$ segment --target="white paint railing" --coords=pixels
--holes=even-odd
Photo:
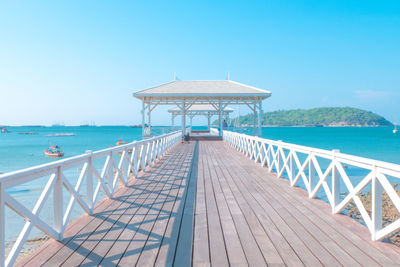
[[[149,127],[144,127],[143,132],[143,137],[147,137],[151,136],[151,128]]]
[[[55,239],[62,240],[64,231],[68,224],[75,202],[87,213],[92,215],[94,207],[99,200],[99,193],[103,191],[108,198],[112,198],[120,180],[127,187],[131,172],[136,178],[139,171],[151,165],[162,156],[181,139],[181,131],[175,132],[98,151],[88,153],[42,165],[0,175],[0,266],[12,266],[15,262],[33,227],[37,228]],[[45,186],[32,210],[26,207],[7,192],[10,188],[49,176]],[[5,213],[6,205],[25,220],[25,224],[6,259],[5,257],[5,222],[6,218]],[[48,198],[53,192],[53,202],[54,216],[52,224],[41,219],[39,215]],[[62,174],[67,170],[83,165],[75,186]],[[106,160],[100,174],[96,169],[93,162],[102,158]],[[65,211],[63,207],[64,203],[63,190],[64,186],[71,196]],[[86,195],[81,194],[82,185],[86,185]],[[121,155],[118,162],[112,157],[117,154]]]
[[[210,134],[217,135],[219,135],[219,130],[215,128],[210,128]]]
[[[292,144],[279,141],[275,141],[228,131],[224,131],[224,140],[251,159],[267,167],[270,172],[275,171],[278,177],[282,177],[286,171],[291,186],[297,185],[302,180],[310,198],[315,198],[317,193],[321,188],[332,208],[332,213],[339,213],[345,210],[350,201],[353,200],[371,234],[372,240],[379,240],[400,230],[400,218],[383,226],[382,221],[382,194],[386,192],[396,210],[400,213],[400,197],[387,177],[400,181],[400,165],[355,156],[341,153],[337,150],[330,151]],[[354,167],[365,170],[367,174],[354,186],[348,170],[348,165]],[[368,186],[370,186],[371,198],[371,210],[369,213],[358,195]],[[345,187],[343,191],[347,189],[347,194],[342,200],[340,196],[342,183]],[[327,166],[324,172],[321,166],[320,161],[327,161]],[[301,156],[305,159],[301,163]]]

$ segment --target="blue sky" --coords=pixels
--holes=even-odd
[[[0,124],[12,125],[29,124],[50,124],[58,120],[71,125],[94,121],[98,124],[140,124],[140,102],[132,98],[132,92],[172,80],[174,71],[180,79],[225,79],[229,70],[231,79],[272,91],[272,97],[264,102],[264,111],[325,106],[351,106],[374,111],[392,121],[400,121],[400,1],[363,1],[112,1],[3,1],[0,6]],[[153,117],[154,124],[170,123],[164,108],[158,108]],[[242,106],[236,113],[245,114],[249,111]]]

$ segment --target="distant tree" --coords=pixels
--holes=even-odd
[[[336,126],[392,126],[392,123],[387,120],[383,117],[372,112],[350,107],[327,107],[323,108],[304,109],[288,110],[278,110],[278,111],[263,113],[262,120],[263,125],[278,126]],[[239,117],[239,123],[243,125],[253,125],[253,113]],[[232,118],[230,122],[237,121],[237,118]],[[217,120],[212,123],[217,125]]]

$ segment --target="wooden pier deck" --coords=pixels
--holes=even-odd
[[[285,179],[280,179],[238,152],[222,141],[206,141],[202,140],[178,145],[151,168],[145,171],[127,187],[119,189],[115,198],[102,201],[97,205],[93,216],[84,215],[74,221],[67,229],[63,243],[51,239],[31,255],[17,264],[27,266],[136,266],[230,266],[268,266],[272,265],[303,266],[398,266],[400,262],[400,248],[381,242],[372,242],[366,228],[344,215],[331,215],[330,207],[321,200],[309,200],[303,189],[290,187]]]

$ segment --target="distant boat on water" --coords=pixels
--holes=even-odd
[[[24,135],[37,135],[40,133],[32,132],[22,132],[17,134]]]
[[[396,134],[398,133],[397,125],[395,123],[394,126],[393,133]]]
[[[44,153],[46,156],[53,157],[62,157],[64,156],[64,152],[62,151],[58,145],[54,146],[52,146],[45,150]]]
[[[10,131],[6,128],[1,128],[1,133],[10,133]]]
[[[77,134],[73,133],[58,133],[54,134],[44,135],[47,137],[54,137],[69,136],[74,136]]]
[[[97,126],[95,122],[93,121],[89,122],[91,123],[86,122],[83,124],[79,125],[79,127],[93,127]]]

